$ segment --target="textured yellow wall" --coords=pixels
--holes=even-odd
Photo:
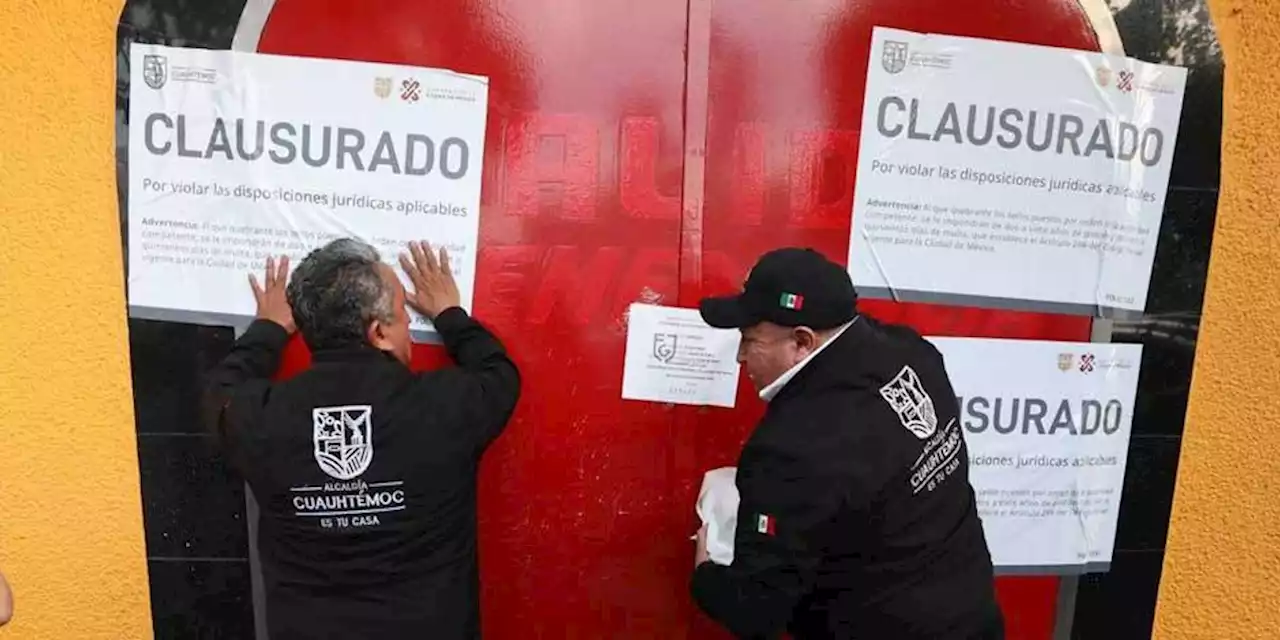
[[[114,166],[114,64],[115,32],[121,0],[0,0],[0,459],[0,567],[15,590],[15,620],[0,631],[0,638],[43,640],[132,640],[152,637],[129,370]]]
[[[1280,459],[1280,257],[1280,83],[1280,0],[1209,0],[1209,5],[1224,49],[1226,72],[1223,178],[1202,327],[1199,342],[1154,636],[1158,638],[1280,639]]]

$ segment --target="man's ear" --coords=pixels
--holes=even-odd
[[[794,331],[794,335],[798,346],[803,349],[807,349],[810,353],[818,347],[819,340],[817,334],[810,327],[797,327]]]
[[[386,329],[380,320],[375,319],[369,324],[366,335],[367,342],[375,348],[385,351],[392,349],[391,341],[387,338]]]

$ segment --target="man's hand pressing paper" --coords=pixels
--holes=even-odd
[[[442,312],[450,308],[460,306],[460,295],[450,265],[448,252],[441,246],[437,255],[433,253],[431,248],[426,242],[409,242],[410,255],[400,254],[400,265],[413,283],[414,289],[407,300],[410,305],[429,320],[433,320]]]
[[[249,278],[257,306],[256,318],[271,321],[281,326],[290,334],[296,332],[296,325],[291,307],[286,294],[289,270],[289,260],[287,256],[282,256],[277,259],[269,256],[266,261],[264,278],[261,284],[253,273]]]

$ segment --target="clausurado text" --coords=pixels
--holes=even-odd
[[[883,98],[878,105],[876,124],[878,133],[887,138],[905,137],[912,140],[985,146],[993,142],[1002,149],[1026,148],[1034,152],[1050,152],[1086,157],[1097,155],[1123,162],[1137,160],[1147,167],[1156,166],[1164,155],[1164,134],[1159,128],[1139,126],[1108,116],[1088,120],[1075,114],[1040,113],[1035,110],[1024,112],[1016,108],[972,105],[961,106],[949,101],[933,126],[922,123],[920,99],[908,100],[892,95]],[[967,114],[962,124],[961,114],[962,110]]]
[[[449,180],[459,180],[468,173],[470,166],[470,148],[466,140],[458,137],[447,137],[438,143],[430,136],[417,133],[394,134],[388,130],[369,135],[358,128],[257,120],[213,118],[211,126],[198,128],[182,114],[149,113],[144,120],[144,146],[149,153],[159,156],[174,154],[186,158],[252,162],[266,160],[281,165],[301,163],[314,168],[329,167],[345,170],[424,176],[435,172]]]
[[[961,409],[961,423],[968,432],[976,434],[990,432],[1001,434],[1090,436],[1095,434],[1110,435],[1118,433],[1123,425],[1124,407],[1120,400],[1064,399],[1053,401],[1040,398],[1010,398],[974,396],[957,398]]]

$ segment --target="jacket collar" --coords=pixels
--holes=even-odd
[[[369,345],[354,346],[319,350],[312,353],[312,361],[316,363],[341,363],[362,362],[397,361],[391,354],[377,349]]]
[[[816,351],[812,358],[790,378],[769,403],[770,408],[805,394],[833,388],[854,389],[874,385],[877,379],[877,363],[894,358],[892,342],[886,334],[881,324],[871,318],[860,314],[841,334],[827,341],[820,352]]]
[[[828,347],[841,337],[850,326],[858,321],[857,316],[854,319],[840,327],[828,340],[824,342],[804,359],[782,374],[778,379],[771,383],[759,392],[760,398],[766,402],[770,401],[802,370]]]

